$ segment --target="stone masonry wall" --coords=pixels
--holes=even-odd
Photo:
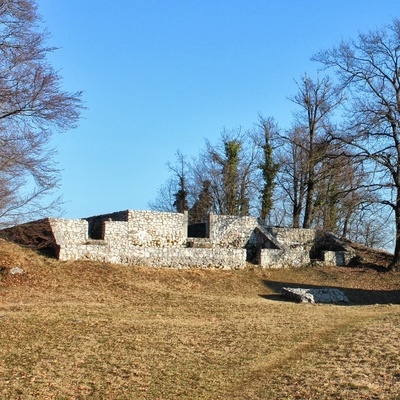
[[[214,243],[220,247],[233,248],[244,247],[250,239],[255,228],[259,226],[258,220],[257,218],[248,216],[244,217],[217,215],[212,214],[210,217],[210,238]]]
[[[152,267],[167,267],[180,269],[191,268],[210,268],[233,269],[244,268],[246,265],[246,249],[210,249],[196,248],[174,247],[142,247],[130,246],[124,249],[109,246],[106,244],[100,245],[88,244],[80,246],[68,245],[61,247],[59,257],[60,260],[88,260],[129,265],[138,265]]]
[[[186,214],[128,210],[126,214],[120,212],[78,220],[52,219],[51,223],[56,241],[59,246],[59,252],[58,256],[60,260],[73,260],[84,259],[125,264],[135,264],[159,267],[160,266],[183,268],[195,267],[208,268],[212,266],[218,268],[243,268],[246,264],[246,251],[240,243],[245,244],[256,222],[256,218],[247,218],[244,233],[240,230],[240,219],[234,218],[217,218],[219,224],[216,228],[217,235],[222,235],[227,231],[227,239],[220,242],[223,246],[219,245],[219,241],[208,248],[187,248],[187,228],[188,218]],[[91,238],[88,233],[89,225],[94,223],[98,225],[101,220],[103,236],[100,240]],[[229,222],[235,222],[230,228]]]
[[[61,246],[68,245],[81,245],[87,243],[89,239],[88,232],[88,222],[85,220],[78,220],[60,219],[51,218],[49,221],[56,243]]]
[[[178,246],[185,244],[187,237],[187,230],[188,218],[187,214],[163,212],[141,211],[129,211],[128,218],[128,239],[130,245],[150,247],[153,246],[157,247]]]
[[[103,239],[105,234],[104,229],[104,223],[107,221],[123,221],[127,222],[129,215],[129,211],[127,210],[122,211],[85,218],[89,225],[89,237],[92,239]]]
[[[136,211],[128,210],[104,215],[74,220],[49,218],[45,221],[51,228],[54,244],[60,260],[76,260],[83,259],[133,265],[133,264],[160,267],[187,268],[191,267],[242,268],[246,266],[246,260],[266,268],[304,265],[310,263],[310,250],[315,241],[315,234],[314,230],[275,228],[266,227],[258,218],[210,215],[208,224],[209,238],[188,238],[188,214],[147,211]],[[326,259],[335,260],[335,255],[326,255]],[[97,233],[93,236],[93,226]]]
[[[302,249],[309,252],[314,243],[314,241],[316,234],[314,229],[287,228],[269,227],[268,230],[278,242],[284,244],[286,248],[293,249]]]
[[[309,253],[304,251],[300,249],[293,250],[271,249],[262,249],[261,251],[259,263],[261,267],[266,268],[280,268],[297,267],[306,265],[310,263]]]
[[[302,266],[310,263],[310,251],[314,243],[315,235],[315,230],[311,229],[301,229],[269,227],[268,230],[277,242],[281,244],[281,249],[262,249],[260,255],[259,264],[265,268],[280,268]]]

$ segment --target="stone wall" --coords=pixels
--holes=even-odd
[[[248,216],[244,217],[218,215],[210,214],[210,232],[209,234],[211,239],[220,247],[233,248],[244,247],[249,240],[254,229],[260,225],[257,218]]]
[[[304,251],[300,249],[291,250],[275,249],[262,249],[261,251],[259,263],[263,268],[282,268],[297,267],[304,266],[310,264],[310,260],[309,253]]]
[[[276,240],[279,244],[280,243],[284,244],[287,248],[292,249],[301,249],[305,251],[310,251],[314,243],[315,237],[316,235],[315,230],[311,229],[289,228],[271,227],[266,228]]]
[[[76,260],[83,259],[123,264],[134,264],[159,267],[187,268],[191,267],[208,268],[244,268],[249,261],[265,268],[308,265],[310,261],[310,250],[316,240],[314,230],[277,228],[266,227],[259,219],[252,217],[242,217],[210,215],[206,226],[209,238],[188,238],[188,214],[147,211],[137,211],[127,210],[114,213],[74,220],[49,218],[40,222],[42,226],[41,231],[50,231],[49,238],[60,260]],[[341,261],[346,255],[325,253],[326,262]],[[30,227],[34,235],[36,222],[31,222]],[[26,227],[20,225],[18,229],[19,235]]]
[[[153,246],[159,247],[176,246],[184,245],[187,238],[188,214],[163,212],[141,211],[129,211],[128,216],[128,239],[130,245],[150,247]]]
[[[107,221],[123,221],[127,222],[129,217],[129,210],[124,210],[126,211],[122,211],[106,214],[85,218],[89,225],[89,230],[88,234],[91,239],[102,239],[105,233],[104,230],[104,223]]]
[[[354,252],[350,251],[322,251],[322,259],[325,265],[331,265],[344,266],[349,264],[351,260],[351,259],[354,255]]]
[[[49,221],[54,237],[56,243],[61,246],[68,245],[81,245],[87,243],[89,240],[88,229],[89,225],[87,220],[76,220],[60,219],[50,218]]]
[[[172,247],[143,247],[129,246],[124,249],[103,244],[87,244],[79,246],[69,245],[60,247],[59,260],[88,260],[129,265],[137,265],[153,267],[165,267],[181,269],[190,268],[209,268],[232,269],[244,268],[246,265],[246,249],[222,249],[214,248],[210,249],[202,248]]]

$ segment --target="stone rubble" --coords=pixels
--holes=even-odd
[[[304,288],[295,288],[283,287],[282,290],[282,296],[293,300],[297,302],[314,303],[350,303],[347,297],[341,290],[334,288],[312,288],[308,289]]]
[[[20,275],[25,273],[25,270],[19,267],[14,267],[9,270],[9,274],[14,275]]]

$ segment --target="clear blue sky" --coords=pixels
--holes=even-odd
[[[50,56],[50,61],[63,77],[63,89],[70,91],[82,90],[87,108],[77,129],[55,135],[53,143],[58,149],[57,160],[62,171],[62,185],[59,192],[65,199],[65,218],[78,218],[126,209],[148,209],[148,203],[156,197],[158,189],[169,176],[165,163],[173,160],[176,149],[189,156],[196,156],[203,147],[205,138],[215,143],[223,129],[252,128],[258,119],[257,114],[274,117],[282,128],[290,127],[294,106],[287,98],[296,92],[295,80],[305,73],[315,76],[318,65],[309,60],[318,50],[333,46],[343,39],[356,37],[357,33],[387,24],[395,17],[400,17],[400,0],[217,0],[213,1],[187,0],[95,0],[39,0],[39,11],[51,35],[49,44],[60,48]]]

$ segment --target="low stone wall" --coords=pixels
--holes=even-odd
[[[323,261],[325,265],[339,266],[343,266],[347,265],[350,261],[353,255],[353,253],[349,253],[344,251],[322,251],[322,255]]]
[[[284,268],[304,266],[310,264],[310,260],[309,253],[304,251],[301,249],[292,250],[278,249],[262,249],[261,251],[259,263],[261,267],[266,268]]]
[[[270,227],[266,229],[272,234],[276,241],[285,245],[285,247],[292,249],[301,249],[308,252],[312,248],[315,239],[316,233],[314,229],[292,228],[286,228]]]
[[[188,215],[180,213],[157,212],[149,211],[134,211],[130,210],[128,218],[128,240],[130,245],[149,247],[166,247],[183,245],[187,239],[188,221]]]
[[[109,214],[102,216],[91,217],[84,219],[76,219],[72,220],[64,219],[49,219],[50,224],[57,244],[62,246],[72,244],[80,245],[92,240],[104,240],[119,247],[124,247],[129,244],[129,245],[149,247],[153,246],[157,247],[178,246],[182,245],[186,242],[187,232],[187,214],[154,212],[148,211],[127,211]],[[91,238],[89,226],[92,224],[96,226],[96,232],[100,231],[99,224],[101,223],[102,236],[96,235]]]
[[[49,221],[54,237],[56,243],[61,246],[68,245],[80,245],[85,243],[89,240],[88,231],[88,221],[76,219],[72,220],[64,219],[60,219],[51,218]]]
[[[243,268],[246,264],[246,249],[229,246],[219,247],[218,240],[204,239],[209,245],[196,248],[188,247],[187,238],[187,214],[154,212],[150,211],[130,211],[120,212],[78,220],[56,219],[50,219],[51,226],[58,249],[58,259],[63,260],[76,260],[83,259],[121,264],[171,267],[176,268]],[[100,222],[102,226],[102,237],[90,238],[89,229],[90,223],[99,231]],[[233,235],[237,238],[237,232]]]
[[[59,260],[88,260],[106,262],[129,265],[139,265],[153,267],[167,267],[180,269],[189,268],[208,268],[237,269],[246,267],[246,249],[210,248],[162,247],[142,247],[130,246],[124,249],[119,249],[111,246],[105,242],[101,244],[87,244],[79,246],[71,245],[66,245],[60,248]]]
[[[267,227],[262,221],[254,217],[243,217],[216,215],[211,214],[206,224],[205,232],[209,233],[209,238],[188,238],[188,214],[148,211],[139,211],[127,210],[98,216],[72,220],[51,218],[8,229],[8,234],[17,233],[14,237],[30,245],[38,243],[49,248],[55,249],[60,260],[72,260],[85,259],[123,264],[137,264],[158,267],[162,266],[178,268],[198,267],[203,268],[243,268],[249,262],[265,268],[281,268],[308,265],[310,261],[310,251],[315,242],[315,231],[308,229],[296,229]],[[336,248],[334,253],[325,250],[332,250],[329,246],[331,239],[324,248],[319,248],[320,260],[324,257],[326,263],[342,264],[347,262],[347,252],[338,253]],[[39,239],[34,238],[39,233]]]
[[[105,234],[104,229],[104,223],[107,221],[123,221],[127,222],[129,217],[129,213],[130,212],[127,210],[116,212],[85,218],[89,225],[89,230],[88,232],[90,239],[103,239]]]
[[[254,217],[243,217],[219,215],[212,214],[210,217],[210,238],[221,247],[230,248],[228,247],[237,248],[244,247],[248,242],[254,229],[259,226],[258,219]]]

